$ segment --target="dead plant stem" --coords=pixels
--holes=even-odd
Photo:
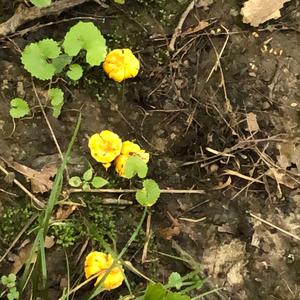
[[[296,236],[296,235],[285,230],[273,224],[268,221],[261,218],[250,212],[249,211],[249,215],[253,218],[255,218],[255,219],[260,221],[261,222],[270,226],[273,228],[274,228],[283,233],[299,241],[300,241],[300,237]]]
[[[13,179],[13,182],[23,191],[27,194],[38,207],[39,208],[43,208],[45,206],[43,202],[42,202],[38,199],[28,190],[23,186],[21,182],[20,183],[17,179]],[[6,175],[10,174],[9,173],[0,163],[0,170]]]
[[[76,189],[75,188],[67,190],[67,192],[72,193],[135,193],[140,189],[91,189],[87,191],[85,191],[81,189]],[[179,190],[173,189],[161,189],[160,191],[161,193],[170,194],[206,194],[206,191],[204,190],[191,190],[177,189]]]

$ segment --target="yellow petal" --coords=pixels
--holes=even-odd
[[[124,279],[123,271],[121,267],[117,266],[118,267],[114,267],[111,271],[106,277],[103,283],[103,286],[105,290],[111,290],[116,288],[120,286],[122,283]],[[101,280],[105,275],[105,273],[102,273],[97,279],[95,286],[99,284]]]
[[[107,269],[112,265],[113,261],[112,255],[103,253],[104,252],[93,251],[88,254],[85,260],[84,267],[85,274],[86,278],[88,278],[97,273]]]
[[[125,165],[129,156],[127,155],[122,155],[122,154],[118,156],[115,161],[115,168],[116,172],[120,175],[118,176],[124,177],[125,175]]]
[[[134,55],[130,49],[114,49],[107,55],[103,64],[103,68],[106,74],[112,79],[118,82],[122,82],[123,80],[137,76],[140,68],[140,64],[138,59]]]
[[[120,154],[122,146],[122,142],[118,135],[108,130],[105,130],[99,133],[93,134],[89,140],[88,146],[89,146],[91,152],[91,156],[97,161],[101,163],[106,164],[111,162]]]
[[[122,143],[122,145],[121,154],[126,155],[128,155],[136,153],[140,151],[141,150],[139,145],[136,144],[130,141],[126,141]]]

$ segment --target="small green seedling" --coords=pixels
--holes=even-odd
[[[183,281],[181,275],[177,272],[172,272],[169,277],[168,280],[168,287],[170,288],[174,287],[178,290],[180,290],[183,284]]]
[[[128,158],[125,164],[125,176],[127,179],[131,179],[132,178],[136,175],[138,175],[139,178],[144,178],[147,176],[148,168],[147,164],[138,156],[136,155]]]
[[[203,287],[203,280],[194,272],[188,273],[187,275],[183,276],[176,272],[172,272],[169,277],[167,284],[163,285],[159,283],[155,284],[149,284],[143,296],[137,298],[137,300],[158,300],[156,299],[165,300],[191,300],[187,293],[193,290],[198,290]],[[178,292],[170,291],[175,288]]]
[[[17,291],[16,284],[16,275],[12,273],[8,275],[9,276],[3,275],[1,278],[1,284],[5,286],[8,290],[7,295],[7,299],[10,300],[15,300],[19,299],[19,292]]]
[[[10,105],[11,106],[10,111],[10,116],[13,118],[21,118],[29,114],[30,111],[28,103],[23,99],[21,98],[15,98],[11,100]]]
[[[71,80],[75,81],[79,80],[82,76],[83,75],[83,71],[82,67],[78,64],[73,64],[69,66],[69,70],[67,71],[67,75]]]
[[[64,95],[63,91],[59,88],[52,88],[48,90],[48,95],[51,100],[51,103],[53,111],[53,115],[56,119],[60,115],[62,107],[64,103]]]
[[[91,185],[94,188],[101,188],[107,184],[108,184],[108,181],[105,179],[99,176],[93,176],[93,169],[91,168],[84,172],[82,178],[78,176],[71,177],[69,180],[69,185],[73,187],[82,187],[82,189],[86,191],[89,190],[90,190]]]
[[[71,63],[72,61],[72,57],[71,57],[66,54],[60,54],[59,56],[53,59],[52,60],[52,64],[54,65],[55,69],[55,74],[61,73],[65,67]]]
[[[102,35],[99,29],[91,22],[80,22],[70,28],[69,32],[66,33],[65,38],[63,43],[63,47],[66,54],[72,57],[77,56],[81,49],[86,50],[86,62],[91,66],[99,66],[103,62],[105,58],[107,53],[106,40]]]
[[[52,59],[59,57],[61,50],[58,43],[52,39],[43,39],[41,41],[27,45],[22,53],[21,60],[23,64],[25,69],[29,72],[35,77],[42,80],[50,80],[54,75],[56,71],[55,65],[53,64]]]
[[[192,299],[187,295],[184,295],[178,292],[172,292],[166,289],[162,284],[158,283],[159,284],[150,284],[147,288],[145,293],[144,296],[137,298],[137,300],[158,300],[156,299],[165,300],[188,300]]]
[[[150,179],[147,179],[143,181],[143,189],[138,190],[136,193],[136,200],[143,206],[147,206],[149,207],[155,204],[159,198],[160,194],[160,189],[158,185],[154,180]]]
[[[51,4],[52,0],[30,0],[31,3],[35,6],[40,8],[49,6]]]

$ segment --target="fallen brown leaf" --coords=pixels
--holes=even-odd
[[[63,205],[58,208],[55,214],[55,219],[58,220],[63,220],[67,219],[77,208],[77,205]]]
[[[32,246],[32,243],[29,243],[24,247],[20,249],[19,253],[15,256],[14,257],[14,261],[11,271],[10,269],[10,273],[12,273],[17,274],[22,268],[29,258]],[[37,256],[36,258],[36,254],[34,254],[32,258],[31,263],[35,263]]]
[[[15,162],[11,162],[10,165],[13,168],[18,172],[22,174],[31,182],[32,192],[37,193],[44,193],[52,189],[53,182],[50,178],[54,176],[56,173],[57,169],[55,165],[48,165],[41,169],[41,171],[37,171],[19,163]]]
[[[46,236],[45,238],[44,245],[46,249],[48,249],[52,248],[55,244],[54,236]]]
[[[278,163],[281,168],[285,169],[289,168],[289,170],[295,173],[299,173],[295,175],[300,175],[300,155],[299,157],[300,149],[300,145],[296,145],[293,141],[291,141],[287,143],[282,143],[277,145],[278,151],[279,149],[280,154],[277,158]],[[293,167],[294,164],[294,169]]]
[[[251,112],[249,113],[247,113],[247,117],[246,117],[248,129],[249,132],[256,132],[260,130],[260,128],[257,121],[257,115]]]
[[[160,230],[159,229],[159,234],[163,239],[167,240],[171,240],[174,236],[178,236],[179,235],[181,231],[179,226],[169,226],[171,227],[164,228]]]
[[[290,176],[286,174],[286,172],[279,170],[278,170],[274,168],[270,168],[266,173],[266,175],[267,175],[275,180],[276,180],[278,187],[280,190],[280,186],[279,185],[281,184],[291,189],[295,189],[295,188],[299,187],[299,183]]]
[[[188,28],[186,31],[182,32],[182,34],[180,35],[185,36],[191,34],[193,34],[203,30],[209,26],[210,24],[209,22],[205,21],[199,21],[199,22],[196,26]]]
[[[227,180],[223,183],[221,182],[216,186],[212,189],[214,190],[220,190],[225,188],[231,185],[232,181],[231,177],[229,176]]]
[[[243,9],[242,7],[241,11],[241,15],[243,15],[243,22],[251,25],[256,27],[265,22],[271,19],[277,19],[281,16],[280,11],[280,10],[286,2],[291,1],[289,0],[274,0],[270,1],[262,0],[249,0],[244,3]]]
[[[168,211],[167,213],[172,225],[170,226],[159,230],[159,235],[166,240],[170,240],[174,237],[172,236],[177,236],[179,235],[181,231],[180,228],[181,226],[177,218],[174,218]]]

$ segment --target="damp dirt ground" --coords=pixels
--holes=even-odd
[[[0,156],[40,171],[49,161],[59,164],[60,158],[34,93],[31,77],[23,68],[20,59],[20,51],[29,43],[46,37],[61,40],[69,27],[79,20],[93,21],[106,37],[109,48],[131,48],[141,61],[141,70],[138,76],[121,85],[109,80],[100,67],[85,69],[85,77],[75,84],[71,84],[64,78],[57,77],[53,83],[65,91],[65,103],[59,119],[52,118],[51,109],[45,107],[48,118],[62,151],[66,150],[80,110],[82,121],[69,166],[70,176],[79,175],[91,164],[96,172],[108,178],[112,187],[130,188],[130,182],[116,178],[113,169],[106,172],[91,159],[87,145],[88,136],[105,129],[115,131],[125,140],[134,140],[150,153],[149,176],[157,181],[161,188],[173,190],[202,190],[197,194],[164,193],[151,209],[150,238],[146,261],[140,262],[147,235],[145,225],[137,240],[130,248],[125,258],[146,276],[164,283],[171,272],[188,273],[197,265],[201,267],[205,287],[193,296],[215,288],[221,288],[218,293],[207,295],[204,299],[242,299],[285,300],[300,299],[300,185],[300,13],[298,0],[288,2],[281,13],[282,17],[255,28],[243,23],[240,15],[241,1],[199,1],[200,5],[189,14],[177,39],[173,53],[168,47],[170,39],[189,1],[127,1],[125,5],[86,3],[55,16],[47,17],[25,24],[13,34],[0,39]],[[88,203],[89,209],[80,207],[67,219],[79,222],[86,213],[90,221],[111,231],[118,251],[124,246],[143,212],[130,194],[121,195],[123,200],[133,201],[133,205],[103,205],[99,195],[81,193],[68,199],[78,203]],[[30,191],[31,186],[22,175],[3,163],[10,176],[0,173],[0,256],[4,254],[29,218],[24,212],[24,207],[35,212],[28,197],[12,183],[11,177],[16,178]],[[57,242],[47,250],[49,265],[49,299],[58,299],[66,276],[65,260],[66,252],[70,262],[72,284],[80,277],[84,255],[96,245],[86,232],[81,235],[78,231],[75,244],[64,249]],[[32,239],[32,234],[24,232],[0,266],[0,275],[6,274],[14,267],[14,260]],[[32,116],[13,121],[9,114],[10,100],[15,97],[23,97],[29,102]],[[0,22],[6,21],[20,3],[1,0],[0,5]],[[128,278],[137,292],[145,287],[147,281],[128,270]],[[96,299],[116,299],[129,293],[125,287],[102,295]],[[18,226],[4,226],[10,210],[18,211]],[[48,89],[48,83],[35,80],[36,91],[42,97]],[[48,193],[36,195],[42,201],[47,201]],[[171,257],[187,258],[190,263],[184,263]],[[75,299],[81,299],[84,291],[76,294]],[[108,234],[100,230],[110,243]],[[204,23],[207,28],[199,30]]]

